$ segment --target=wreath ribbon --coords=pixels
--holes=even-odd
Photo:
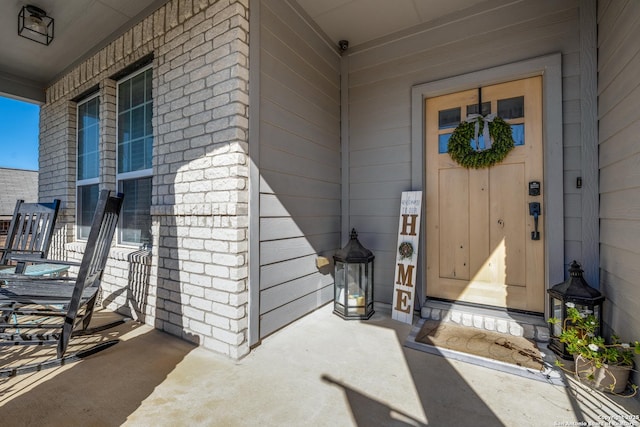
[[[490,149],[492,145],[489,129],[489,125],[497,116],[494,112],[483,117],[481,114],[471,114],[466,117],[465,122],[470,123],[474,122],[475,129],[474,138],[476,146],[474,151],[484,151],[479,149],[479,140],[478,142],[480,121],[484,121],[485,123],[483,127],[483,138],[485,145],[485,150]]]

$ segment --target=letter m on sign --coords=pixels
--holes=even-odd
[[[415,294],[416,275],[418,260],[418,249],[421,215],[422,192],[418,191],[402,192],[398,231],[398,243],[396,247],[394,286],[392,312],[392,318],[409,324],[413,323],[413,313]]]

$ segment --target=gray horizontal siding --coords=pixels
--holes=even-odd
[[[640,45],[637,41],[640,37],[640,2],[630,0],[624,1],[598,1],[599,46],[598,65],[599,156],[600,162],[600,247],[601,289],[607,297],[604,312],[605,321],[610,329],[619,335],[623,341],[639,339],[640,335],[640,289],[637,278],[640,274],[640,176],[640,88]]]
[[[316,261],[318,256],[331,256],[340,245],[340,191],[340,124],[339,57],[305,22],[286,1],[269,0],[260,2],[260,122],[259,255],[259,298],[260,338],[264,337],[331,300],[333,295],[333,278],[329,271],[317,269]]]
[[[375,281],[376,300],[390,303],[392,296],[397,224],[401,191],[418,189],[411,187],[412,169],[422,168],[423,160],[411,158],[411,89],[413,85],[437,80],[560,51],[563,57],[563,122],[567,129],[563,141],[571,159],[565,166],[565,184],[570,191],[565,198],[565,211],[570,224],[565,233],[565,264],[582,254],[581,229],[581,194],[575,187],[575,178],[581,174],[580,145],[580,26],[578,1],[562,1],[548,0],[529,2],[504,0],[486,2],[472,8],[405,32],[402,37],[395,40],[391,37],[383,43],[354,47],[349,53],[349,224],[358,230],[360,241],[376,254]]]

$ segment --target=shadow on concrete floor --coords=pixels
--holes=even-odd
[[[5,425],[20,426],[68,426],[73,425],[114,426],[123,424],[126,420],[182,360],[195,346],[177,339],[167,339],[167,334],[135,322],[130,321],[94,336],[72,339],[71,351],[105,340],[120,340],[117,344],[74,363],[56,368],[0,379],[0,411],[4,420],[12,420]],[[26,353],[25,358],[31,362],[55,358],[55,348],[36,346],[22,347]],[[17,364],[15,349],[10,347],[15,352],[9,357],[3,357],[2,366],[8,363]]]
[[[215,426],[423,426],[550,426],[568,422],[604,419],[599,417],[639,413],[630,399],[620,403],[580,388],[557,386],[422,352],[403,346],[412,326],[390,320],[390,314],[380,310],[368,321],[345,321],[332,314],[331,306],[325,306],[270,336],[242,360],[234,361],[146,326],[130,322],[114,329],[120,343],[71,365],[0,380],[0,415],[12,426]]]

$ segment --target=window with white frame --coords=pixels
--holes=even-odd
[[[99,151],[100,121],[99,113],[100,101],[96,94],[81,101],[77,105],[77,164],[76,187],[77,200],[76,225],[76,235],[79,240],[87,240],[91,223],[98,199],[99,181],[99,171],[100,155]]]
[[[151,245],[151,218],[150,211],[151,201],[153,132],[152,123],[152,70],[150,66],[137,71],[118,82],[117,98],[117,181],[118,191],[125,194],[120,220],[119,235],[119,243],[147,247]]]

